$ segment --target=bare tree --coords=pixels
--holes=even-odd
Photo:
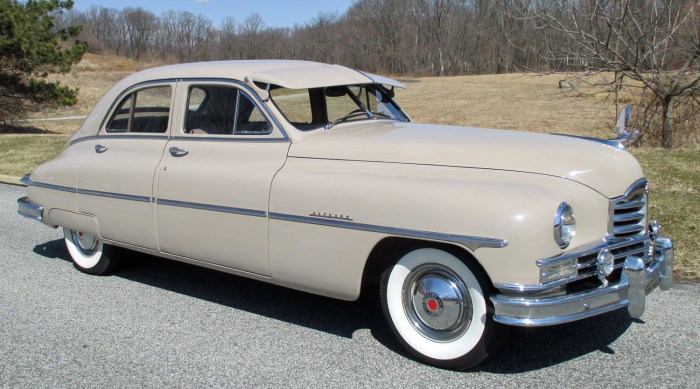
[[[544,33],[544,41],[548,43],[547,58],[554,66],[570,68],[572,64],[577,68],[597,72],[611,72],[636,82],[655,96],[653,101],[661,106],[661,120],[660,143],[665,148],[673,148],[673,108],[680,99],[697,105],[700,82],[700,46],[698,38],[700,34],[700,0],[559,0],[550,2],[533,1],[524,17],[532,21],[535,27]],[[609,83],[611,88],[616,88],[619,82],[617,77]]]
[[[237,24],[234,17],[228,16],[222,21],[218,36],[218,43],[220,59],[234,59],[238,58],[236,49],[238,45],[237,38]]]
[[[239,23],[232,17],[227,18],[216,28],[206,16],[180,11],[167,11],[157,17],[130,7],[122,10],[99,7],[89,8],[84,14],[66,15],[62,17],[80,22],[90,34],[86,39],[96,48],[137,59],[145,55],[167,62],[179,62],[216,59],[291,58],[344,64],[371,71],[379,71],[397,74],[408,73],[419,75],[478,74],[513,71],[515,64],[521,63],[534,68],[546,66],[547,62],[533,50],[519,51],[507,41],[499,25],[504,24],[518,39],[517,43],[529,47],[542,47],[534,37],[532,24],[503,17],[503,11],[534,0],[356,0],[343,15],[321,13],[307,23],[289,28],[266,27],[263,18],[257,14],[252,14]]]
[[[140,7],[135,8],[127,7],[122,11],[124,26],[126,32],[130,53],[137,61],[149,47],[150,40],[153,36],[156,24],[156,18],[151,12],[147,11]]]
[[[239,28],[239,33],[243,41],[242,53],[241,58],[248,59],[253,59],[258,58],[258,54],[262,46],[261,34],[265,27],[264,19],[257,13],[253,13],[245,18]]]

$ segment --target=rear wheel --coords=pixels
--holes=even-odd
[[[114,269],[117,264],[117,260],[113,257],[114,247],[106,245],[99,239],[95,236],[89,233],[64,228],[64,238],[66,245],[75,267],[81,271],[89,274],[98,275],[103,275],[108,273]]]
[[[438,367],[461,370],[475,366],[494,353],[506,334],[501,331],[502,327],[493,321],[493,310],[486,291],[489,285],[483,276],[451,253],[433,248],[422,248],[408,252],[382,274],[380,293],[383,311],[391,329],[405,349],[422,361]]]

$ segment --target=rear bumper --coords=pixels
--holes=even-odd
[[[671,287],[674,256],[673,240],[665,237],[658,237],[653,242],[654,254],[647,266],[643,258],[631,255],[625,259],[621,277],[618,283],[583,292],[567,294],[554,297],[526,297],[500,294],[490,297],[495,309],[494,320],[507,325],[532,327],[553,325],[571,322],[626,307],[632,317],[637,318],[644,314],[646,295],[658,286],[663,290],[667,290]]]
[[[17,201],[18,209],[18,214],[27,218],[39,221],[42,221],[43,217],[43,213],[44,207],[40,205],[34,203],[30,201],[28,197],[20,197]]]

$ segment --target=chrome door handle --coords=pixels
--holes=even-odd
[[[108,150],[108,147],[107,147],[103,145],[98,144],[96,145],[95,146],[95,151],[98,153],[102,153]]]
[[[169,150],[170,154],[175,157],[181,157],[186,155],[190,152],[186,149],[185,149],[177,147],[170,147]]]

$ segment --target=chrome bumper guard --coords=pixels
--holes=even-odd
[[[658,286],[662,290],[668,290],[672,285],[672,275],[674,256],[674,249],[672,239],[658,236],[653,242],[654,250],[653,258],[647,267],[643,258],[636,256],[629,256],[625,259],[620,282],[588,291],[547,298],[537,297],[521,297],[501,294],[490,297],[495,309],[494,320],[507,325],[532,327],[554,325],[575,321],[626,307],[631,317],[640,318],[645,309],[646,295]]]
[[[27,218],[39,221],[43,220],[42,219],[43,211],[44,207],[33,203],[26,196],[20,198],[17,200],[18,210],[18,214]]]

